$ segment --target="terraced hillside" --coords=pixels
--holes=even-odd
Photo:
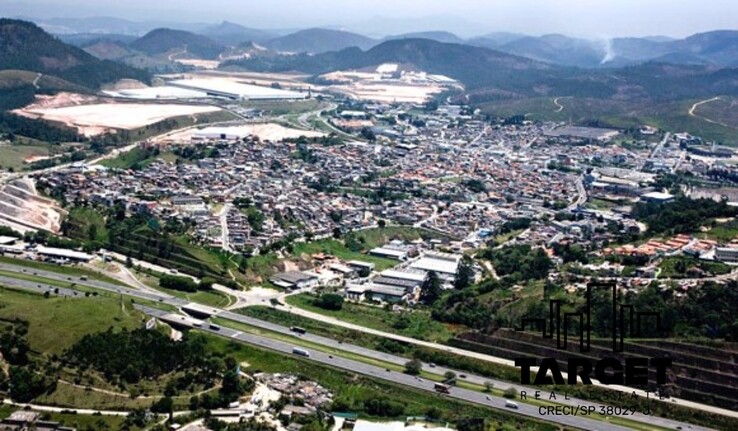
[[[738,343],[723,343],[720,348],[670,341],[650,340],[641,342],[626,342],[624,349],[628,357],[672,357],[672,367],[667,372],[668,387],[662,389],[665,394],[729,409],[738,409]],[[509,359],[524,357],[549,357],[556,358],[562,371],[566,369],[568,357],[581,357],[593,360],[612,356],[623,359],[623,355],[619,353],[613,354],[609,340],[593,340],[590,353],[580,353],[578,343],[572,341],[566,350],[556,349],[556,340],[542,339],[539,334],[525,333],[507,329],[501,329],[491,334],[473,333],[466,333],[452,340],[452,345]],[[649,370],[649,390],[655,390],[655,368]]]

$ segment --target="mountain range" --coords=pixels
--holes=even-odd
[[[21,70],[51,75],[92,89],[97,88],[106,83],[113,82],[123,78],[129,78],[148,81],[149,75],[145,71],[137,69],[112,61],[99,59],[79,48],[69,45],[50,35],[34,24],[24,21],[5,19],[0,19],[0,70]]]
[[[366,50],[389,40],[416,38],[478,46],[554,64],[587,68],[615,68],[653,61],[692,65],[710,65],[720,67],[738,67],[738,31],[724,30],[696,34],[683,39],[673,39],[661,36],[603,39],[587,39],[558,34],[535,36],[505,32],[494,32],[466,39],[446,31],[427,31],[376,37],[370,37],[343,29],[325,28],[313,28],[294,31],[257,29],[226,21],[217,24],[197,23],[136,22],[115,18],[99,17],[95,18],[60,18],[39,20],[39,25],[48,31],[77,46],[84,46],[101,39],[132,44],[133,39],[162,28],[184,31],[206,37],[224,49],[247,42],[253,42],[277,52],[317,54],[356,47]],[[212,58],[214,48],[206,48],[204,58]],[[207,44],[201,39],[196,45],[200,46]],[[156,42],[160,47],[168,44]],[[192,38],[191,34],[180,38]]]
[[[220,66],[247,70],[276,72],[297,71],[317,75],[337,70],[371,68],[383,63],[399,63],[411,68],[449,76],[464,83],[473,101],[548,96],[572,96],[627,100],[670,100],[681,97],[697,97],[710,94],[735,94],[738,88],[738,68],[722,68],[693,61],[688,64],[667,64],[663,58],[689,55],[690,59],[710,57],[714,63],[731,64],[738,55],[733,39],[738,32],[716,32],[697,35],[681,40],[641,40],[625,39],[613,41],[611,63],[617,63],[619,49],[628,48],[633,58],[647,58],[658,55],[661,60],[619,67],[589,69],[567,66],[480,46],[441,42],[417,36],[456,41],[452,34],[439,32],[396,36],[377,43],[366,37],[353,38],[341,31],[320,29],[307,30],[265,42],[268,50],[247,42],[234,47],[216,41],[206,36],[181,30],[156,29],[130,42],[102,37],[87,44],[84,50],[64,43],[31,23],[5,19],[0,21],[0,69],[17,69],[52,75],[91,88],[125,77],[146,80],[149,76],[141,70],[123,65],[113,60],[121,60],[144,68],[155,69],[175,58],[228,59]],[[546,56],[557,50],[568,50],[570,59],[595,62],[597,57],[584,41],[560,36],[533,38],[497,33],[481,38],[508,48],[515,43]],[[329,52],[282,55],[281,50],[295,51],[298,44],[314,43],[313,51],[329,47],[319,41],[333,42]],[[249,32],[245,28],[224,23],[209,30],[220,35]],[[539,41],[545,41],[550,50],[538,49]],[[372,46],[364,50],[352,45]]]

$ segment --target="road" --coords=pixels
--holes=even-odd
[[[663,138],[657,145],[653,150],[647,159],[643,159],[638,166],[636,170],[642,171],[646,163],[655,157],[661,150],[666,143],[671,137],[671,132],[666,132]]]
[[[231,251],[229,240],[228,217],[229,212],[232,206],[230,202],[225,204],[218,214],[214,215],[220,219],[222,243],[221,245],[222,249],[227,251]]]
[[[40,87],[38,84],[39,80],[43,77],[43,74],[42,73],[38,73],[34,80],[32,84],[36,89],[40,89]]]
[[[574,202],[567,207],[567,210],[571,210],[576,208],[582,205],[587,202],[588,196],[583,181],[582,177],[578,177],[576,185],[577,186],[578,198]]]
[[[462,356],[506,366],[514,367],[514,361],[477,352],[422,340],[393,333],[381,331],[366,327],[287,305],[275,305],[277,309],[329,324],[342,327],[393,340],[447,352]],[[221,285],[214,285],[215,289],[234,296],[244,305],[266,305],[272,297],[264,292],[264,295],[249,296],[247,292],[238,292]],[[695,409],[731,417],[738,418],[738,412],[731,411],[704,404],[672,397],[668,402]],[[627,394],[635,393],[639,396],[646,397],[646,392],[638,389],[615,385],[604,385],[595,379],[591,379],[594,385],[606,387],[608,389],[623,392]],[[134,264],[159,272],[168,273],[168,269],[147,262],[134,260]],[[713,280],[723,280],[738,276],[738,271],[714,277]],[[284,304],[284,300],[287,295],[283,293],[277,299]],[[194,277],[181,274],[197,281],[199,281]],[[562,372],[563,377],[567,378],[567,372]],[[126,256],[118,255],[120,259]],[[232,309],[239,307],[228,307]]]
[[[567,96],[565,97],[559,97],[555,98],[553,102],[557,107],[557,109],[553,112],[561,112],[564,110],[564,106],[559,103],[560,98],[561,99],[570,97],[571,96]]]
[[[313,334],[296,335],[286,327],[213,307],[207,307],[215,316],[262,329],[292,336],[298,336],[306,341],[320,345],[328,349],[348,352],[376,360],[401,366],[408,362],[407,358],[376,351]],[[10,264],[0,263],[0,270],[29,274],[65,282],[74,282],[80,285],[94,287],[114,293],[165,304],[179,308],[191,302],[165,294],[141,291],[94,280],[84,280],[49,271],[30,269]],[[465,374],[464,381],[480,385],[491,382],[498,388],[514,387],[518,390],[526,390],[530,393],[534,393],[536,389],[472,374],[459,370],[424,363],[424,369],[435,374],[442,375],[448,371],[454,372],[458,376]],[[0,276],[0,284],[41,293],[57,291],[60,296],[75,297],[82,297],[85,293],[66,288],[57,288],[46,284]],[[264,347],[279,346],[274,350],[290,352],[293,345],[268,338],[268,337],[245,334],[239,340]],[[685,426],[687,425],[666,419],[640,415],[630,417],[631,419],[667,427]],[[375,377],[377,368],[357,361],[348,361],[358,366],[345,369]],[[590,405],[597,408],[600,404],[577,399],[563,400],[559,398],[558,403],[573,405]],[[146,307],[145,311],[149,314],[161,317],[169,312]],[[211,331],[224,334],[239,332],[224,326],[221,331]],[[477,395],[471,399],[461,398],[474,403],[482,394],[472,391],[466,391]],[[451,351],[460,350],[447,346],[440,346],[441,350]],[[705,430],[707,429],[693,426],[694,430]],[[393,376],[406,376],[395,372]],[[580,424],[584,429],[594,429]],[[385,369],[380,369],[383,375]],[[433,385],[428,380],[427,385]],[[138,308],[143,307],[135,303]],[[315,351],[315,356],[320,352]],[[330,364],[335,364],[331,359]],[[461,391],[466,390],[455,388]]]
[[[476,391],[455,387],[451,387],[448,397],[499,410],[506,410],[513,413],[537,419],[588,430],[613,431],[623,431],[629,428],[577,416],[567,416],[561,415],[542,417],[537,406],[522,403],[518,403],[519,408],[515,410],[504,407],[506,399]],[[407,374],[385,369],[357,361],[336,356],[316,350],[311,350],[308,358],[300,356],[301,359],[313,361],[336,368],[410,387],[432,393],[437,393],[434,389],[436,382]],[[221,326],[218,330],[212,329],[207,325],[202,325],[199,329],[212,334],[264,348],[286,354],[291,354],[295,345]],[[168,313],[148,307],[138,306],[143,311],[159,318],[163,317]],[[189,321],[185,325],[190,326]]]

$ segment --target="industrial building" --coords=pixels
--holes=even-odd
[[[80,262],[88,262],[94,258],[94,256],[89,254],[72,250],[66,249],[38,246],[36,250],[37,254],[48,258],[66,260]]]
[[[302,289],[318,285],[319,279],[316,275],[298,271],[289,271],[276,274],[269,279],[270,282],[280,287],[291,290],[298,289]]]
[[[182,79],[167,82],[169,86],[177,87],[189,90],[203,92],[209,96],[218,97],[222,97],[237,100],[288,100],[305,99],[309,97],[309,93],[304,93],[242,83],[225,79]]]

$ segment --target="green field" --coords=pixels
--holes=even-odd
[[[320,253],[330,254],[346,261],[353,260],[359,260],[374,263],[378,271],[390,268],[400,263],[394,260],[369,255],[359,252],[355,252],[350,250],[340,241],[333,239],[324,239],[316,241],[299,243],[295,244],[293,254],[297,256],[306,255],[310,255]]]
[[[721,223],[711,227],[707,232],[698,234],[698,236],[702,238],[715,240],[721,243],[727,243],[738,237],[738,220],[731,220],[725,223]]]
[[[103,160],[100,164],[109,168],[122,169],[130,169],[136,166],[142,168],[146,167],[158,158],[156,156],[148,157],[146,151],[138,147],[123,153],[114,158]]]
[[[29,145],[7,144],[2,144],[0,147],[0,170],[8,170],[21,171],[26,165],[23,160],[33,156],[49,156],[51,148],[50,145]]]
[[[217,307],[226,307],[237,300],[236,299],[224,293],[214,290],[208,291],[186,292],[163,288],[157,285],[151,285],[151,287],[157,290],[171,295],[180,298],[206,305]]]
[[[661,271],[658,278],[683,278],[688,276],[685,272],[679,269],[686,269],[695,268],[704,271],[710,275],[720,275],[730,273],[733,267],[720,262],[708,261],[682,256],[666,257],[659,265]]]
[[[46,297],[36,294],[0,287],[0,319],[11,321],[18,319],[28,322],[28,341],[33,351],[51,354],[60,354],[77,340],[85,335],[103,331],[111,327],[117,329],[127,328],[132,329],[141,325],[144,316],[134,310],[128,305],[122,305],[119,299],[101,296],[84,298]]]
[[[400,313],[392,312],[380,307],[345,302],[342,309],[338,311],[327,310],[316,306],[312,302],[315,297],[307,294],[300,294],[287,297],[286,302],[293,306],[328,316],[350,323],[364,326],[377,330],[399,334],[428,341],[439,342],[444,342],[463,329],[432,320],[429,312],[421,310]]]
[[[315,99],[306,99],[308,100],[286,101],[275,100],[273,101],[250,101],[242,102],[241,105],[247,108],[261,110],[265,111],[274,116],[281,116],[296,115],[317,110],[327,106],[328,105]]]
[[[118,280],[88,269],[79,266],[61,265],[52,264],[23,259],[19,259],[2,256],[0,256],[0,262],[26,267],[32,269],[38,269],[67,275],[76,277],[85,276],[91,279],[93,279],[123,286],[127,286],[124,283]]]

